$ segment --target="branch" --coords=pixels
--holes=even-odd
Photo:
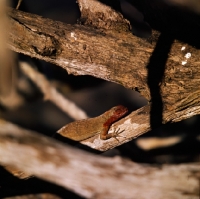
[[[14,58],[13,53],[12,53],[6,48],[8,37],[8,31],[10,27],[9,26],[9,21],[6,15],[6,0],[2,0],[1,2],[0,0],[0,30],[1,28],[0,35],[0,100],[1,102],[1,98],[8,96],[11,92],[14,85],[12,81],[11,80],[13,78],[12,75],[12,69],[14,61],[13,60]]]
[[[39,87],[41,91],[44,95],[44,98],[51,101],[63,111],[69,115],[71,117],[76,120],[86,119],[88,117],[86,113],[82,110],[73,102],[67,99],[56,90],[55,87],[52,86],[46,78],[46,77],[37,71],[27,63],[25,62],[20,62],[20,67],[23,72]]]
[[[148,105],[143,107],[131,113],[126,117],[117,122],[112,125],[108,133],[112,133],[117,130],[115,129],[120,129],[120,131],[124,131],[120,134],[120,137],[117,137],[117,141],[115,138],[111,138],[107,140],[101,140],[99,136],[100,135],[97,135],[93,137],[83,141],[81,143],[90,147],[97,150],[104,151],[111,149],[130,141],[130,140],[134,139],[143,134],[151,130],[152,129],[150,121],[151,115],[151,106],[150,104]],[[191,117],[195,115],[200,114],[200,106],[196,106],[196,107],[189,108],[182,110],[177,110],[175,113],[174,110],[168,111],[163,114],[163,124],[170,122],[177,122]]]
[[[200,105],[199,95],[200,91],[196,85],[200,85],[200,67],[199,62],[200,50],[196,49],[192,46],[174,39],[168,34],[163,34],[153,31],[152,43],[133,36],[130,32],[123,31],[119,32],[100,29],[78,25],[70,25],[48,19],[45,19],[36,15],[26,13],[15,10],[10,10],[9,12],[11,27],[9,45],[12,50],[40,59],[53,63],[66,69],[70,73],[77,75],[90,75],[110,81],[121,84],[127,88],[136,89],[145,97],[149,100],[150,99],[156,103],[155,99],[159,98],[162,100],[163,110],[168,109],[172,110],[188,108],[188,107]]]
[[[48,199],[46,198],[51,199],[61,199],[61,198],[53,194],[47,193],[41,193],[37,194],[31,194],[18,196],[6,197],[6,199]]]
[[[151,167],[147,165],[140,165],[117,157],[115,158],[108,158],[96,156],[64,145],[54,140],[30,131],[25,130],[2,120],[0,122],[0,151],[1,163],[4,165],[14,165],[26,172],[31,173],[36,176],[60,185],[86,198],[105,198],[105,193],[107,198],[147,198],[151,197],[162,198],[188,198],[188,196],[198,196],[199,190],[199,186],[198,175],[200,171],[199,164],[190,164],[171,166],[164,166],[161,168]]]
[[[129,31],[130,29],[130,25],[129,21],[124,18],[122,14],[116,11],[109,6],[106,5],[98,0],[77,0],[81,13],[81,20],[84,25],[88,25],[92,27],[94,27],[100,29],[116,31]]]
[[[190,9],[193,11],[197,12],[199,15],[200,11],[200,2],[197,0],[164,0],[168,3],[172,3],[171,4],[182,6]]]
[[[19,8],[21,4],[22,0],[18,0],[18,2],[16,8],[16,9],[20,9]]]

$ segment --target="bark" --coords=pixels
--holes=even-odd
[[[195,163],[191,164],[173,165],[164,165],[160,167],[138,164],[129,161],[118,157],[110,158],[101,157],[84,152],[62,144],[51,139],[30,131],[22,129],[14,125],[1,120],[0,123],[0,150],[1,164],[6,165],[14,165],[26,172],[34,175],[62,186],[84,197],[89,198],[114,198],[154,198],[156,195],[156,198],[169,199],[167,198],[175,199],[179,198],[183,199],[187,199],[188,197],[197,198],[199,197],[199,187],[200,169],[199,164]]]
[[[191,107],[199,106],[199,86],[200,80],[199,59],[200,51],[186,43],[174,39],[168,34],[161,34],[153,30],[152,43],[133,36],[130,32],[101,29],[97,29],[80,25],[70,25],[44,18],[34,15],[10,9],[9,13],[11,26],[9,46],[13,50],[40,59],[53,63],[66,69],[70,73],[77,75],[90,75],[120,84],[130,89],[135,89],[154,104],[160,111],[169,109],[175,112],[180,109]]]

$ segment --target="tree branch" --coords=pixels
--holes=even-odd
[[[76,120],[79,120],[88,118],[87,114],[73,102],[67,99],[61,94],[57,91],[55,87],[53,87],[43,74],[42,74],[37,71],[27,63],[25,62],[20,62],[20,68],[35,84],[39,87],[41,91],[44,95],[44,98],[51,101],[58,107],[72,118]]]
[[[109,131],[109,133],[114,133],[112,132],[117,130],[115,129],[120,129],[122,132],[117,139],[113,138],[106,140],[101,140],[99,136],[100,135],[97,135],[93,137],[83,141],[81,143],[97,150],[104,151],[111,149],[130,141],[130,140],[134,139],[143,134],[151,130],[150,117],[151,119],[151,105],[147,105],[131,113],[126,117],[117,122],[112,125]],[[195,115],[200,114],[200,106],[196,106],[196,107],[189,108],[181,110],[177,110],[175,113],[174,110],[168,111],[163,114],[163,122],[164,124],[170,122],[177,122],[191,117]]]
[[[200,11],[200,2],[197,0],[164,0],[168,3],[172,3],[170,4],[178,5],[191,9],[191,10],[196,12],[199,13]]]
[[[152,43],[133,36],[130,32],[121,32],[105,30],[101,29],[99,30],[84,26],[78,25],[70,25],[48,19],[45,19],[36,15],[26,13],[10,9],[9,13],[11,26],[9,45],[12,50],[40,59],[53,63],[66,69],[70,73],[77,75],[90,75],[121,84],[126,87],[132,89],[136,88],[141,94],[149,100],[154,98],[155,94],[151,90],[158,90],[161,96],[164,110],[169,109],[173,110],[186,108],[190,106],[195,106],[200,104],[199,96],[200,92],[196,85],[200,85],[200,67],[199,62],[200,50],[196,49],[190,45],[173,39],[169,40],[170,35],[161,35],[157,32],[153,31]],[[154,85],[149,85],[148,80],[154,79],[153,76],[157,79]],[[171,42],[167,44],[167,49],[165,49],[166,41]],[[163,50],[165,57],[161,57]]]
[[[151,197],[164,198],[188,198],[188,196],[198,196],[199,192],[199,164],[190,164],[171,166],[166,165],[161,168],[153,167],[146,165],[140,165],[117,157],[115,158],[108,158],[96,156],[70,147],[57,142],[56,141],[33,132],[22,129],[10,123],[0,120],[0,151],[1,163],[4,165],[14,165],[25,172],[30,173],[36,176],[60,185],[81,195],[87,198],[105,198],[105,193],[107,198],[147,198]]]

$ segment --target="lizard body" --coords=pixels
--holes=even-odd
[[[96,117],[82,120],[79,120],[68,124],[63,127],[59,130],[56,132],[63,136],[76,141],[81,141],[100,133],[100,138],[104,140],[111,138],[116,136],[116,133],[109,133],[108,135],[108,131],[111,125],[116,121],[123,116],[128,112],[127,108],[121,105],[119,105],[112,108],[101,115]]]
[[[108,135],[108,131],[111,125],[120,118],[125,115],[128,111],[126,107],[120,105],[115,107],[114,107],[102,114],[102,115],[92,118],[81,120],[76,121],[68,124],[63,127],[59,130],[56,132],[58,133],[65,137],[69,138],[76,141],[81,141],[85,139],[89,138],[99,133],[100,133],[100,138],[105,140],[116,136],[116,133],[109,133]],[[23,172],[13,167],[9,166],[4,166],[4,168],[19,178],[23,179],[27,179],[34,176]]]

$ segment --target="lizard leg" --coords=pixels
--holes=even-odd
[[[120,128],[119,128],[115,131],[112,133],[110,133],[108,134],[109,127],[108,129],[100,133],[100,138],[103,140],[109,139],[113,137],[114,138],[118,140],[117,137],[124,137],[119,135],[120,134],[125,130],[120,130]]]

